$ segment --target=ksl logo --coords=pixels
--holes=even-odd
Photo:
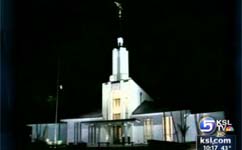
[[[202,133],[209,134],[213,134],[215,132],[216,128],[216,122],[214,118],[210,117],[205,117],[201,118],[201,119],[199,123],[199,128]]]
[[[233,129],[232,125],[229,120],[216,120],[213,118],[208,116],[206,117],[201,118],[199,124],[199,128],[202,133],[210,135],[214,133],[216,130],[216,128],[218,132],[231,132],[235,130]]]
[[[232,125],[229,120],[217,120],[216,123],[217,121],[217,125],[218,131],[228,132],[233,131],[232,127],[233,129]]]

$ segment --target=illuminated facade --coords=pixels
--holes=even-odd
[[[147,144],[147,141],[153,139],[153,140],[168,141],[180,142],[195,141],[197,133],[196,118],[205,114],[191,114],[189,110],[173,110],[175,111],[158,109],[154,105],[153,99],[133,80],[129,76],[129,62],[128,51],[123,45],[123,38],[118,38],[118,44],[117,48],[114,48],[112,52],[112,74],[110,77],[108,82],[102,84],[102,112],[98,113],[95,115],[84,116],[80,118],[72,119],[63,119],[62,121],[67,123],[67,143],[74,143],[85,142],[91,145],[95,145],[101,142],[113,144],[128,144],[132,143],[137,144]],[[224,116],[223,112],[213,112],[208,115],[213,116],[221,120]],[[186,126],[188,126],[185,137],[182,133],[182,127]]]
[[[66,131],[60,131],[62,135],[61,139],[67,144],[73,143],[77,144],[78,143],[85,142],[89,145],[96,145],[101,142],[103,143],[118,144],[147,144],[148,140],[170,141],[177,142],[190,142],[195,141],[198,133],[198,123],[201,116],[208,115],[217,119],[224,119],[224,112],[216,112],[195,114],[191,114],[190,110],[176,110],[157,108],[152,99],[136,82],[129,77],[129,62],[128,51],[123,45],[123,39],[118,37],[118,44],[117,48],[114,48],[112,52],[112,74],[110,77],[108,82],[102,84],[102,111],[100,112],[84,115],[79,118],[69,119],[61,119],[62,122],[66,123]],[[36,130],[37,126],[36,124],[32,126],[32,141],[38,135],[43,135],[41,131]],[[47,136],[48,140],[53,140],[53,136]],[[187,127],[187,129],[184,136],[183,132]],[[51,126],[49,130],[54,130]]]

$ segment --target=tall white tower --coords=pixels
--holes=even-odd
[[[112,75],[110,77],[110,81],[117,81],[129,79],[129,67],[128,52],[126,48],[124,47],[123,46],[123,39],[124,38],[120,37],[116,39],[118,40],[117,41],[118,47],[113,49],[112,54]]]
[[[117,47],[112,49],[112,74],[109,78],[109,82],[106,82],[102,84],[102,111],[103,119],[106,120],[129,119],[132,115],[132,113],[143,101],[148,100],[148,101],[153,99],[137,84],[129,76],[129,58],[127,49],[124,46],[124,41],[122,37],[121,36],[117,38]],[[120,3],[116,2],[115,3],[119,10],[119,21],[121,22],[122,11],[123,9]]]

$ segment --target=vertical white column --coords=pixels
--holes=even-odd
[[[81,121],[79,125],[80,127],[80,140],[79,138],[80,141],[78,142],[82,142],[82,124]]]
[[[118,51],[115,47],[112,52],[112,75],[117,75],[118,73]]]
[[[78,140],[78,123],[76,122],[74,122],[74,143],[77,144]]]
[[[108,84],[104,83],[102,85],[102,114],[105,121],[107,118],[107,107],[106,103],[107,95],[107,85]]]
[[[89,145],[91,142],[91,138],[90,129],[90,125],[88,125],[88,141]]]
[[[93,144],[96,144],[96,140],[97,142],[96,137],[97,139],[96,134],[96,125],[94,125],[93,128]]]
[[[102,86],[102,112],[104,120],[106,120],[110,119],[111,105],[110,105],[112,101],[111,82],[107,82],[109,83],[103,83]]]
[[[100,124],[98,127],[98,131],[97,142],[98,142],[102,141],[100,139],[101,129]]]
[[[36,125],[32,125],[32,137],[31,135],[32,139],[32,142],[34,142],[34,140],[35,140],[37,136],[36,129]]]
[[[120,71],[119,71],[121,79],[128,79],[129,73],[129,69],[128,54],[128,50],[127,52],[126,48],[122,47],[120,47],[119,52],[120,60],[119,58],[120,63],[119,61],[120,65]]]

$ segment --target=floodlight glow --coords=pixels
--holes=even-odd
[[[47,137],[46,142],[48,145],[53,145],[53,142],[51,141],[50,141]]]
[[[60,145],[64,142],[62,140],[58,140],[57,143],[57,145]]]
[[[55,142],[51,141],[49,141],[51,140],[47,138],[46,140],[45,140],[48,145],[60,145],[64,142],[61,140],[59,140]]]
[[[106,141],[110,140],[109,139],[108,133],[106,136]]]
[[[138,120],[134,120],[138,123],[142,122],[139,120]]]

